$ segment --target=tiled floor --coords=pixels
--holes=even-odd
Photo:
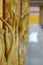
[[[26,51],[25,58],[26,58],[25,65],[43,65],[43,29],[41,29],[41,27],[39,25],[36,24],[36,25],[33,25],[33,26],[31,24],[29,28],[31,29],[29,30],[30,32],[29,33],[31,35],[32,32],[34,32],[34,33],[37,32],[39,34],[36,36],[35,34],[34,36],[36,36],[37,39],[35,42],[34,39],[32,40],[30,39],[31,41],[28,43],[27,51]],[[35,27],[34,27],[35,26]],[[32,27],[33,27],[33,28]],[[34,37],[33,38],[34,38]],[[38,41],[37,41],[38,40]]]

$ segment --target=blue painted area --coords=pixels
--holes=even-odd
[[[34,42],[29,42],[27,48],[27,50],[25,56],[25,65],[43,65],[43,29],[40,29],[42,28],[38,25],[40,24],[35,24],[37,25],[30,25],[29,28],[29,35],[34,32],[39,34],[37,35],[39,36],[36,36],[38,40],[38,42],[32,41]],[[33,33],[33,35],[34,35],[34,34]],[[37,43],[37,44],[36,45],[36,43]]]

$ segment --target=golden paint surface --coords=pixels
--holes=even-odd
[[[0,0],[0,15],[2,18],[2,0]],[[2,29],[2,22],[0,20],[0,26]]]

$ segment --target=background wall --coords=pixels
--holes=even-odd
[[[39,16],[40,8],[38,7],[30,7],[30,12],[29,23],[31,24],[35,24],[39,23]]]

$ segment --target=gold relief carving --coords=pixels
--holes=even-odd
[[[5,26],[4,33],[3,35],[1,34],[3,36],[3,42],[2,45],[1,45],[0,50],[1,50],[1,54],[0,54],[0,57],[1,59],[0,59],[1,61],[0,61],[0,65],[24,65],[25,62],[24,62],[24,59],[25,59],[25,48],[26,48],[26,44],[28,43],[28,26],[29,24],[28,24],[29,11],[28,10],[29,9],[29,4],[28,4],[28,1],[26,0],[24,1],[23,0],[6,0],[6,10],[5,11],[6,11],[6,14],[5,14],[5,20],[4,19],[0,17],[0,20],[3,22],[7,25]],[[5,34],[5,39],[4,39],[4,34]],[[4,42],[4,40],[6,41]],[[0,41],[0,43],[2,42]],[[3,63],[5,63],[3,64]],[[25,6],[24,6],[25,5]],[[1,39],[2,40],[2,39]],[[4,43],[4,44],[3,44]]]

